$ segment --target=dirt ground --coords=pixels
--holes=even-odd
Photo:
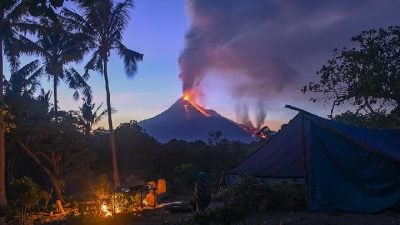
[[[272,213],[267,213],[250,216],[244,221],[237,223],[239,224],[254,225],[258,224],[269,225],[400,225],[400,215],[388,212],[374,215],[366,215],[345,213],[331,214],[330,215],[326,214],[307,212],[270,212]],[[166,221],[172,222],[173,221],[180,221],[190,217],[192,214],[184,213],[180,213],[178,214],[166,214],[148,215],[140,218],[134,223],[140,225],[152,225],[161,224]]]
[[[373,215],[365,215],[345,213],[331,214],[332,215],[308,212],[273,212],[269,213],[258,214],[248,217],[245,221],[241,221],[235,224],[246,225],[400,225],[400,215],[391,213],[390,212]],[[114,218],[81,218],[80,220],[70,221],[62,223],[56,223],[65,225],[70,224],[76,225],[80,224],[85,225],[132,225],[157,225],[166,223],[169,224],[178,224],[182,225],[186,223],[173,223],[191,218],[191,213],[186,213],[168,214],[158,211],[154,216],[152,212],[147,212],[140,216],[121,215]]]

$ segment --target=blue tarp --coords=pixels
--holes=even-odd
[[[315,211],[328,211],[341,210],[362,213],[375,213],[391,207],[400,201],[400,131],[362,128],[347,125],[313,115],[302,111],[281,131],[270,141],[264,145],[261,149],[231,172],[235,174],[248,173],[258,177],[271,178],[288,178],[302,176],[306,178],[308,189],[308,208]]]

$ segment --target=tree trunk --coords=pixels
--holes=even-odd
[[[4,127],[0,125],[0,206],[1,208],[7,206],[6,192],[5,189],[5,144]],[[0,104],[3,104],[4,100],[3,79],[4,79],[3,68],[3,38],[0,33]],[[0,124],[4,124],[4,118],[0,114]],[[3,13],[1,11],[0,17],[1,19]]]
[[[107,60],[103,60],[103,72],[105,83],[106,90],[107,110],[108,118],[109,132],[111,148],[112,153],[113,173],[114,183],[115,187],[119,187],[120,185],[120,180],[118,166],[117,150],[116,145],[114,133],[113,129],[112,118],[111,113],[112,115],[112,111],[110,99],[110,94],[108,77],[107,64]]]
[[[50,175],[51,179],[52,187],[53,185],[56,196],[56,200],[55,200],[57,208],[58,208],[60,213],[65,214],[65,211],[63,207],[62,202],[63,198],[61,188],[57,179],[52,175]]]
[[[61,188],[58,181],[57,177],[53,175],[53,173],[47,168],[45,166],[40,160],[36,154],[29,148],[24,144],[23,143],[19,143],[19,144],[21,147],[29,157],[31,157],[35,162],[45,173],[50,179],[50,181],[54,189],[56,196],[56,200],[55,200],[58,210],[59,208],[60,213],[65,214],[65,211],[62,204],[63,196],[62,198]]]
[[[57,91],[57,87],[58,77],[56,76],[54,76],[53,84],[54,104],[54,117],[56,124],[58,121],[58,106]]]

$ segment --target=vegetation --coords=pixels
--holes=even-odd
[[[387,28],[373,29],[362,32],[351,39],[355,47],[351,48],[335,49],[333,52],[333,57],[316,73],[321,76],[319,82],[311,82],[302,89],[303,92],[312,92],[318,95],[310,99],[313,101],[322,100],[326,102],[332,103],[331,114],[333,114],[334,109],[339,106],[344,106],[348,108],[351,106],[355,108],[355,112],[347,112],[336,119],[348,122],[352,120],[355,125],[365,125],[375,127],[400,127],[400,71],[398,66],[400,59],[398,53],[400,50],[400,26],[392,26]],[[390,120],[394,121],[394,125],[388,124]]]
[[[21,178],[16,180],[12,180],[9,185],[9,189],[11,190],[9,194],[10,202],[10,208],[12,211],[11,215],[15,215],[16,219],[21,221],[20,222],[22,225],[26,219],[27,214],[37,211],[41,210],[43,208],[47,207],[48,201],[50,194],[45,191],[37,184],[30,178],[26,177]]]
[[[133,77],[137,70],[137,63],[143,59],[143,55],[123,45],[123,33],[129,20],[129,10],[134,6],[131,0],[118,1],[106,0],[75,0],[79,13],[66,8],[61,9],[64,0],[1,0],[0,5],[0,207],[5,208],[9,197],[9,214],[23,223],[27,215],[38,210],[51,214],[56,210],[64,215],[66,205],[78,204],[110,194],[114,187],[134,186],[138,180],[143,182],[166,178],[170,194],[187,194],[192,192],[196,171],[206,171],[210,176],[211,192],[217,192],[219,178],[222,174],[248,157],[260,143],[245,144],[224,139],[223,133],[218,131],[210,132],[207,142],[200,141],[190,142],[175,140],[162,144],[149,135],[134,121],[120,124],[115,130],[112,121],[112,112],[108,65],[113,50],[123,59],[127,77]],[[337,120],[362,126],[384,128],[400,128],[400,80],[399,76],[400,26],[383,29],[365,31],[351,40],[359,46],[350,49],[334,50],[334,55],[318,72],[321,81],[308,83],[302,91],[319,94],[318,98],[332,103],[331,114],[336,107],[348,104],[354,106],[355,112],[349,111],[333,118]],[[221,223],[226,224],[243,220],[253,214],[273,210],[301,210],[305,208],[306,198],[304,185],[284,182],[268,184],[249,176],[243,176],[240,182],[222,195],[223,206],[194,215],[188,223],[197,224]],[[106,110],[92,102],[92,91],[87,83],[91,71],[99,72],[104,78],[106,93]],[[75,92],[73,97],[77,100],[82,96],[83,105],[77,111],[65,111],[58,106],[58,87],[62,80]],[[140,203],[139,195],[118,193],[114,196],[120,204],[119,208],[123,211]],[[92,53],[85,65],[85,72],[82,76],[71,65],[82,61],[86,53]],[[109,130],[92,130],[94,125],[107,115]],[[53,82],[52,91],[44,90],[39,81],[43,75]],[[19,61],[20,55],[33,55],[40,58],[21,66]],[[11,75],[8,80],[4,77],[3,65],[7,61],[11,66]],[[271,132],[266,126],[261,132],[263,136],[270,136]],[[6,184],[9,191],[6,196]]]
[[[58,111],[58,121],[53,120],[53,113],[50,109],[49,94],[43,91],[38,97],[33,93],[40,88],[37,78],[36,61],[30,63],[11,75],[10,79],[6,83],[5,102],[10,108],[10,113],[16,117],[12,121],[15,126],[7,135],[7,160],[9,179],[29,176],[45,190],[53,195],[57,207],[60,212],[64,211],[63,203],[72,203],[78,201],[87,201],[87,196],[95,194],[102,195],[98,190],[104,190],[103,195],[111,190],[109,183],[112,168],[110,163],[109,142],[108,134],[98,130],[91,132],[84,132],[87,125],[82,123],[80,111],[74,112]],[[165,177],[169,185],[169,192],[183,192],[191,193],[196,171],[207,171],[211,176],[214,189],[223,170],[227,170],[243,160],[249,154],[248,150],[251,145],[228,141],[222,138],[222,133],[217,139],[211,134],[209,143],[199,141],[195,142],[189,142],[173,140],[165,144],[161,144],[145,132],[135,120],[118,126],[115,131],[120,157],[119,163],[124,184],[129,186],[129,177],[133,174],[138,175],[140,180],[147,181]],[[53,206],[49,205],[42,210],[51,211]],[[123,202],[133,202],[127,198]],[[12,200],[11,204],[17,204]]]
[[[122,43],[123,36],[123,32],[127,25],[129,18],[129,11],[133,6],[132,0],[127,0],[117,3],[111,0],[96,1],[92,0],[80,1],[78,5],[84,16],[67,9],[63,9],[63,14],[71,24],[84,33],[90,39],[90,47],[94,52],[85,67],[87,76],[89,70],[98,71],[103,75],[106,89],[107,112],[108,120],[110,143],[112,154],[114,185],[118,188],[121,184],[118,167],[117,150],[117,145],[115,140],[114,131],[112,120],[112,111],[109,85],[108,64],[112,50],[117,50],[119,55],[124,61],[126,73],[130,78],[136,73],[137,67],[137,62],[143,60],[143,54],[139,53],[128,48]]]

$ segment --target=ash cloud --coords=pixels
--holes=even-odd
[[[397,24],[400,20],[400,15],[397,11],[400,7],[400,1],[394,0],[332,0],[328,1],[314,0],[250,0],[187,0],[187,9],[191,19],[191,26],[185,37],[185,47],[180,56],[179,63],[181,71],[180,76],[184,91],[194,88],[201,89],[202,80],[213,71],[219,71],[218,75],[230,80],[241,80],[232,84],[230,90],[233,97],[239,97],[252,98],[256,100],[252,107],[256,108],[256,124],[262,123],[265,118],[265,107],[271,99],[297,97],[300,87],[307,82],[318,78],[314,72],[331,57],[332,49],[351,45],[350,38],[363,30]],[[236,107],[244,112],[243,107]],[[288,99],[282,99],[284,103]]]
[[[242,104],[238,104],[236,108],[236,113],[237,119],[239,123],[250,127],[253,127],[253,124],[250,118],[249,114],[248,105],[243,103]]]

